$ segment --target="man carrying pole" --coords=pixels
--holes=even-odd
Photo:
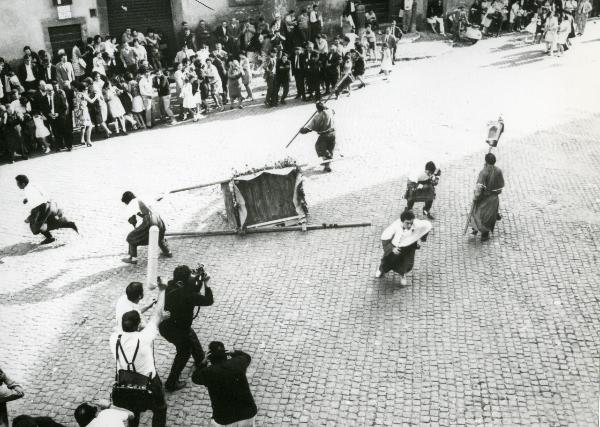
[[[333,153],[336,141],[335,136],[334,121],[333,117],[335,112],[327,107],[320,101],[316,103],[317,111],[305,126],[301,128],[299,132],[302,134],[306,134],[312,131],[319,133],[315,146],[317,156],[321,157],[324,161],[324,172],[331,172],[330,162],[333,157]]]
[[[472,234],[476,235],[481,231],[481,242],[489,240],[489,235],[494,229],[496,221],[499,219],[499,196],[504,186],[504,181],[502,172],[499,168],[495,166],[496,158],[494,154],[488,153],[485,157],[485,167],[480,171],[474,193],[472,213],[469,218],[472,229]]]
[[[150,227],[157,226],[159,231],[158,244],[162,252],[164,257],[172,257],[172,254],[165,239],[165,234],[166,228],[162,218],[145,203],[139,199],[130,191],[123,192],[121,201],[128,207],[128,222],[135,228],[127,236],[127,240],[129,247],[129,258],[124,258],[123,261],[132,264],[137,264],[137,246],[145,246],[149,244]],[[138,225],[138,217],[142,218],[142,223]]]

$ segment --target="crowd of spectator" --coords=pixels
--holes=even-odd
[[[295,13],[294,9],[267,22],[264,18],[223,21],[213,29],[201,19],[194,32],[184,21],[173,61],[160,32],[150,28],[145,33],[128,27],[120,36],[94,36],[78,42],[70,49],[61,49],[53,55],[43,50],[36,52],[27,45],[23,50],[23,58],[14,70],[0,57],[0,152],[7,161],[13,162],[16,154],[26,160],[30,153],[71,150],[75,141],[88,147],[92,145],[92,135],[107,138],[134,130],[148,129],[161,120],[174,125],[179,120],[198,120],[215,110],[222,111],[228,103],[231,108],[243,108],[243,102],[254,101],[253,80],[262,75],[267,91],[264,102],[268,108],[285,103],[289,93],[291,78],[295,80],[296,98],[309,101],[350,91],[351,83],[356,79],[360,87],[364,86],[365,61],[381,62],[381,71],[387,78],[395,61],[398,42],[404,34],[415,30],[416,1],[404,0],[398,17],[384,28],[378,23],[376,14],[358,1],[348,0],[343,11],[340,34],[323,34],[323,16],[315,3]],[[592,7],[589,0],[476,0],[468,11],[463,4],[445,14],[442,0],[433,0],[428,4],[426,21],[434,32],[445,34],[448,27],[457,36],[465,25],[479,26],[486,35],[498,35],[502,31],[525,31],[533,35],[531,41],[546,42],[547,53],[560,55],[570,47],[570,39],[583,32]]]
[[[53,55],[43,50],[36,52],[27,45],[23,50],[23,57],[15,71],[0,57],[0,144],[4,158],[12,163],[17,155],[26,160],[31,153],[71,150],[75,141],[88,147],[92,145],[92,134],[107,138],[134,130],[151,128],[159,119],[175,124],[178,119],[197,121],[212,110],[222,110],[230,103],[230,108],[243,108],[243,101],[253,101],[252,80],[262,74],[267,91],[264,103],[269,107],[285,103],[289,94],[290,80],[294,78],[297,90],[296,98],[309,101],[334,93],[341,76],[346,76],[344,90],[349,93],[351,82],[358,78],[360,86],[364,86],[365,59],[376,61],[376,37],[372,25],[376,25],[376,18],[367,20],[359,35],[352,28],[347,34],[328,37],[322,33],[323,18],[316,3],[297,13],[290,11],[284,16],[276,14],[270,23],[260,16],[255,20],[223,22],[212,31],[205,21],[200,21],[195,32],[184,22],[177,52],[173,61],[167,56],[161,34],[150,28],[145,34],[129,27],[119,36],[96,36],[75,44],[70,51],[62,49]],[[174,112],[171,104],[174,99],[182,110]]]
[[[457,36],[462,26],[471,25],[481,28],[484,35],[493,36],[499,36],[501,32],[518,32],[523,31],[531,35],[530,42],[546,42],[548,54],[556,52],[560,54],[571,46],[570,39],[583,34],[592,6],[590,0],[475,0],[468,11],[464,4],[460,4],[456,9],[447,13],[444,18],[442,3],[441,0],[431,2],[428,7],[427,20],[433,32],[437,32],[438,24],[440,33],[444,34],[445,25],[450,25],[452,33]]]

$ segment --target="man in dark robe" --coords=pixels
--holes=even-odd
[[[36,235],[41,233],[46,238],[39,244],[44,245],[54,242],[55,240],[50,231],[62,228],[70,228],[78,233],[78,229],[75,223],[67,219],[63,214],[62,210],[58,208],[56,204],[48,199],[42,192],[30,183],[28,177],[24,175],[17,175],[15,178],[19,188],[25,192],[25,196],[23,203],[28,205],[31,209],[30,213],[25,222],[28,223],[33,234]]]
[[[149,231],[152,226],[157,226],[159,230],[158,243],[164,257],[173,257],[165,238],[166,227],[160,216],[152,210],[148,205],[138,198],[130,191],[123,192],[121,201],[130,208],[129,213],[128,222],[136,228],[127,235],[127,240],[129,247],[129,258],[122,259],[125,263],[137,264],[137,246],[147,246],[149,243]],[[142,218],[142,222],[139,226],[137,217]]]
[[[504,186],[504,180],[502,172],[499,168],[495,166],[496,158],[494,154],[488,153],[485,157],[485,165],[479,174],[474,194],[474,205],[470,221],[471,226],[473,230],[472,234],[475,235],[481,231],[481,242],[488,240],[490,232],[493,232],[496,222],[500,217],[498,212],[499,208],[499,196]]]

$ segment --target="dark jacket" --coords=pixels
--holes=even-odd
[[[291,60],[292,74],[295,76],[300,75],[304,75],[306,71],[306,67],[307,57],[305,53],[301,53],[300,55],[294,55]],[[296,56],[298,59],[298,61],[296,61]],[[298,62],[298,66],[297,67],[296,62]]]
[[[45,81],[47,83],[51,83],[52,80],[56,80],[57,73],[56,66],[50,64],[49,68],[49,72],[47,69],[48,68],[43,65],[38,65],[37,70],[36,68],[37,75],[37,79]],[[48,77],[48,71],[50,75]]]
[[[166,96],[170,96],[170,85],[169,81],[167,77],[163,75],[164,76],[155,76],[153,80],[153,87],[157,89],[158,95],[159,96],[161,97]]]
[[[246,371],[251,361],[251,356],[241,351],[233,351],[229,360],[203,368],[197,369],[193,374],[192,379],[194,383],[206,386],[211,400],[214,421],[223,425],[229,424],[254,417],[257,413],[257,408],[250,390],[246,375]]]
[[[290,74],[291,64],[289,60],[286,60],[285,63],[282,59],[278,59],[276,63],[276,77],[278,81],[289,81],[290,77]]]
[[[162,323],[168,323],[180,329],[188,330],[191,326],[195,316],[196,307],[212,305],[214,301],[212,291],[208,286],[205,286],[205,295],[200,295],[198,287],[192,279],[188,283],[184,284],[170,280],[165,293],[165,310],[169,311],[171,315],[169,319],[167,319]]]
[[[54,108],[54,112],[60,116],[66,115],[68,108],[66,97],[59,93],[53,91]],[[40,104],[39,107],[43,115],[50,119],[51,107],[47,96],[43,96],[40,100]]]

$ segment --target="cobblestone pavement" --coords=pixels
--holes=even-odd
[[[334,164],[334,174],[306,171],[311,223],[371,220],[372,227],[269,235],[170,240],[176,258],[160,262],[159,272],[166,277],[176,264],[205,262],[214,280],[215,306],[202,309],[195,326],[203,344],[215,338],[254,355],[248,376],[259,407],[258,425],[598,425],[600,314],[597,275],[600,198],[600,147],[598,26],[591,23],[588,32],[562,59],[539,56],[539,46],[525,46],[520,35],[484,41],[470,48],[440,49],[437,57],[398,63],[389,83],[371,76],[367,88],[335,102],[340,153],[347,159]],[[232,168],[260,165],[290,155],[302,162],[314,162],[313,135],[300,137],[287,152],[281,148],[313,108],[290,102],[286,108],[269,110],[256,106],[196,124],[162,129],[98,143],[92,147],[1,167],[0,284],[1,302],[0,365],[24,383],[27,397],[10,405],[10,412],[48,415],[73,426],[72,412],[80,401],[108,397],[113,369],[108,343],[115,301],[128,282],[144,278],[145,264],[134,267],[121,265],[127,228],[119,202],[123,189],[149,194],[229,176]],[[432,158],[443,167],[432,235],[420,251],[406,288],[394,277],[373,279],[380,255],[379,233],[400,212],[406,174]],[[462,235],[473,183],[483,162],[485,123],[503,113],[508,128],[497,152],[508,185],[500,200],[503,217],[493,238],[485,244]],[[81,226],[81,236],[61,231],[52,247],[39,247],[22,222],[25,213],[13,177],[24,172],[43,186]],[[172,195],[157,204],[172,230],[217,228],[222,224],[220,192],[215,188]],[[204,388],[190,385],[169,397],[169,426],[209,425],[210,405]],[[174,350],[161,337],[156,344],[158,371],[165,378]]]

